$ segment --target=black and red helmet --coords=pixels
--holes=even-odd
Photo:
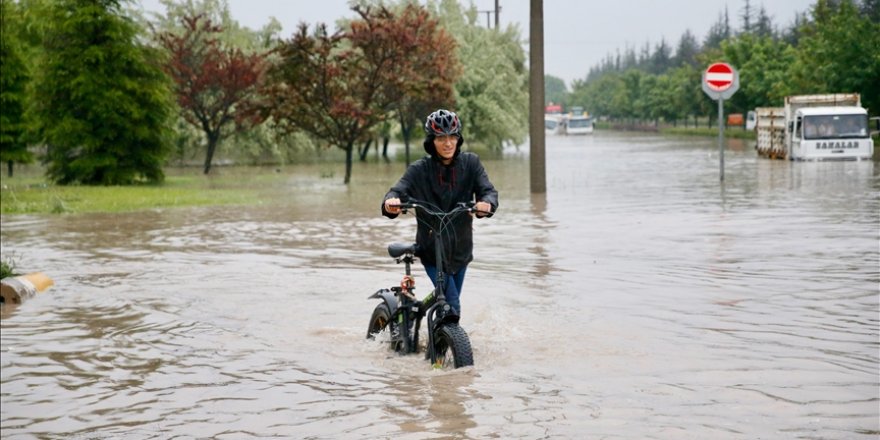
[[[458,135],[460,138],[461,128],[461,123],[459,118],[454,112],[442,109],[440,109],[428,115],[424,127],[426,134],[433,136],[441,136]]]

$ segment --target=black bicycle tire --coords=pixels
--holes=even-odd
[[[447,349],[451,349],[454,361],[454,368],[459,368],[474,365],[472,348],[467,334],[464,329],[457,324],[453,323],[447,323],[440,326],[435,333],[434,338],[434,349],[438,360],[445,358]]]
[[[367,332],[367,339],[374,339],[374,336],[382,331],[387,327],[392,327],[389,329],[393,334],[396,324],[392,322],[391,313],[386,303],[382,302],[375,307],[370,319]],[[401,351],[403,347],[402,342],[394,339],[393,335],[390,344],[390,348],[395,351]]]
[[[374,336],[384,330],[391,322],[391,313],[386,303],[382,302],[375,307],[370,319],[367,332],[367,339],[374,339]]]

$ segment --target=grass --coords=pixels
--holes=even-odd
[[[5,255],[0,263],[0,279],[18,275],[16,272],[16,263],[14,259],[8,258]]]
[[[651,124],[643,124],[641,125],[633,125],[631,129],[636,130],[655,131],[662,134],[686,136],[718,137],[718,130],[717,126],[709,128],[704,125],[696,127],[691,126],[687,127],[679,126],[678,127],[666,124],[661,124],[658,128]],[[756,131],[748,131],[740,127],[726,127],[724,131],[725,138],[756,139]],[[594,125],[598,129],[607,129],[611,130],[615,129],[615,123],[599,121]]]
[[[211,205],[241,205],[258,204],[262,202],[260,189],[271,179],[280,179],[273,173],[263,173],[245,178],[237,173],[206,176],[193,172],[168,176],[162,185],[106,186],[84,186],[78,185],[62,186],[49,183],[41,176],[31,175],[3,177],[0,187],[0,214],[42,213],[47,214],[106,212],[110,213]]]
[[[688,128],[678,127],[663,127],[659,129],[661,133],[665,134],[695,136],[718,137],[718,127],[708,128],[703,127],[699,128],[690,127]],[[752,139],[756,139],[756,132],[747,130],[738,127],[736,128],[725,128],[724,133],[724,138]]]

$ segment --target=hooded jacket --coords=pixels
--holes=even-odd
[[[415,200],[428,202],[445,211],[451,211],[459,202],[482,201],[491,204],[491,213],[486,217],[493,215],[498,206],[498,195],[485,170],[478,156],[473,153],[457,151],[452,163],[448,166],[436,159],[436,153],[427,147],[429,140],[433,146],[433,139],[426,139],[426,149],[431,155],[423,158],[411,164],[402,177],[388,192],[383,199],[382,212],[386,217],[396,218],[397,214],[388,213],[384,206],[384,200],[397,197],[404,202]],[[445,251],[444,272],[455,273],[473,260],[473,217],[465,213],[452,218],[452,228],[445,233],[443,246]],[[440,224],[436,218],[417,209],[416,214],[418,221],[416,240],[418,247],[416,255],[422,260],[423,264],[436,266],[435,242],[430,227],[436,228]]]

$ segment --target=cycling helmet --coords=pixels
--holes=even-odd
[[[458,137],[456,148],[455,157],[459,156],[461,147],[464,141],[461,132],[461,123],[459,118],[454,112],[442,109],[440,109],[428,115],[424,128],[427,135],[423,145],[424,150],[434,159],[438,159],[436,149],[433,142],[435,137],[442,136],[454,135]]]
[[[428,115],[424,128],[427,134],[435,136],[454,135],[460,135],[461,129],[461,124],[459,118],[454,112],[442,109],[440,109]]]

